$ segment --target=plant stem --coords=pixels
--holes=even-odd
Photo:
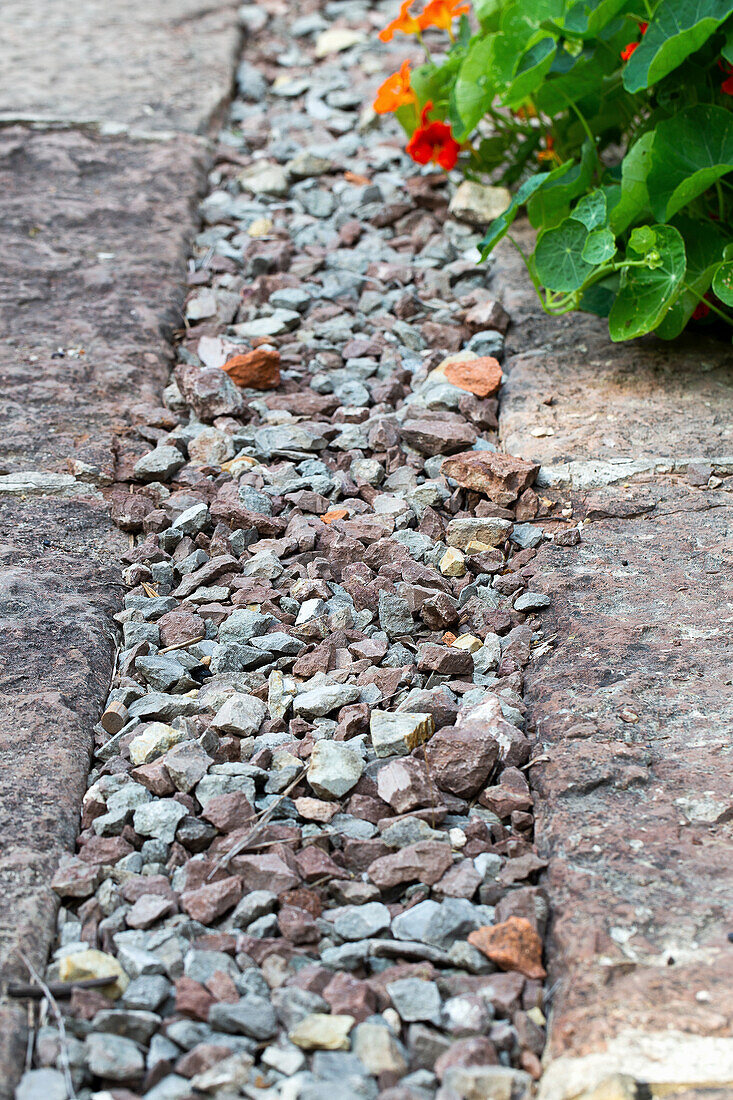
[[[703,302],[709,307],[710,311],[714,313],[728,324],[733,326],[733,318],[728,314],[723,311],[703,295],[701,295],[692,287],[688,283],[683,283],[683,288],[694,296],[699,303]]]

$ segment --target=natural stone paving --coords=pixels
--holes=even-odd
[[[543,1099],[722,1096],[730,1082],[730,971],[722,921],[731,796],[720,763],[728,745],[709,716],[727,724],[725,573],[729,540],[728,376],[718,348],[692,349],[660,428],[628,382],[637,361],[644,371],[643,398],[672,373],[665,352],[610,348],[592,320],[573,328],[541,318],[506,250],[491,270],[475,267],[481,217],[464,196],[459,220],[448,215],[453,184],[406,161],[391,129],[374,131],[362,106],[394,60],[374,40],[388,8],[350,2],[288,8],[273,2],[239,9],[249,39],[190,264],[185,332],[162,406],[155,391],[165,375],[165,332],[196,173],[192,144],[176,166],[167,146],[117,145],[97,135],[10,133],[16,159],[42,189],[44,156],[68,186],[87,246],[68,264],[64,220],[36,202],[26,245],[21,203],[13,205],[19,267],[40,262],[51,232],[59,271],[49,312],[80,393],[99,385],[99,402],[84,405],[91,439],[73,437],[80,411],[50,356],[34,374],[38,321],[13,331],[14,377],[27,407],[51,395],[53,443],[13,408],[4,518],[14,537],[7,550],[10,656],[42,685],[24,740],[11,696],[4,832],[18,841],[0,874],[29,919],[0,942],[42,958],[49,933],[48,867],[71,841],[87,743],[112,653],[103,615],[114,606],[108,560],[123,547],[106,522],[104,500],[126,534],[121,650],[95,750],[76,857],[62,857],[53,885],[63,902],[47,980],[111,979],[104,990],[76,988],[65,1005],[66,1041],[47,1017],[18,1100],[66,1096],[65,1066],[79,1098],[174,1100],[195,1095],[406,1100],[530,1097],[539,1076],[546,1014],[552,1009]],[[149,104],[144,67],[131,66],[130,103],[117,120],[199,128],[217,95],[181,92],[172,68],[170,106]],[[8,1097],[22,1056],[17,1009],[5,1034]],[[120,209],[122,277],[97,245]],[[51,614],[75,630],[49,634],[40,650],[38,621],[58,588]],[[82,188],[115,196],[97,221],[76,198]],[[36,829],[23,836],[28,781],[36,786]],[[551,912],[550,989],[543,989],[543,935]],[[88,297],[95,307],[67,329],[64,315]],[[131,8],[138,51],[151,19]],[[117,339],[111,363],[99,337],[109,327]],[[17,813],[9,793],[26,766]],[[109,168],[115,158],[125,166],[117,192]],[[38,744],[57,755],[38,772]],[[213,68],[229,41],[214,34]],[[127,268],[135,233],[147,243]],[[135,298],[132,324],[118,297]],[[151,210],[166,223],[142,227]]]

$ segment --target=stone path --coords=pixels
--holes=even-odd
[[[135,539],[125,554],[123,638],[107,710],[95,733],[95,753],[76,856],[62,859],[53,886],[64,902],[47,978],[53,983],[115,975],[115,988],[73,992],[63,1042],[52,1021],[38,1033],[34,1067],[20,1086],[30,1094],[63,1084],[62,1046],[77,1090],[122,1087],[152,1100],[223,1091],[248,1095],[416,1100],[491,1091],[527,1097],[539,1073],[544,1037],[542,937],[548,915],[534,845],[522,681],[548,598],[531,590],[529,568],[540,540],[534,466],[496,452],[496,396],[507,316],[491,295],[491,272],[474,264],[481,227],[446,218],[450,192],[443,174],[423,174],[401,151],[394,132],[354,128],[391,56],[363,31],[382,24],[382,14],[349,4],[292,15],[274,4],[245,12],[251,33],[228,126],[222,133],[190,269],[187,326],[164,408],[140,404],[135,427],[117,440],[112,512]]]
[[[5,376],[3,603],[3,851],[0,929],[4,976],[24,977],[18,945],[40,966],[52,932],[49,873],[73,842],[93,727],[113,665],[109,617],[124,597],[123,640],[84,804],[78,859],[63,858],[54,885],[63,902],[48,981],[113,974],[113,989],[76,991],[67,1007],[65,1050],[76,1093],[169,1100],[196,1095],[460,1100],[533,1094],[550,1013],[541,1100],[639,1100],[645,1095],[722,1100],[733,1087],[730,916],[726,912],[732,811],[726,770],[731,730],[731,367],[726,349],[697,341],[671,355],[651,342],[614,349],[592,319],[544,319],[510,251],[489,272],[473,267],[478,228],[446,217],[451,188],[401,157],[395,130],[356,130],[362,104],[397,59],[374,40],[393,5],[300,5],[296,16],[273,1],[240,11],[250,37],[190,263],[185,337],[161,408],[205,145],[200,140],[228,87],[235,33],[231,6],[126,5],[122,26],[97,5],[80,5],[77,17],[98,36],[82,99],[64,53],[80,34],[72,22],[56,34],[54,117],[70,130],[17,127],[30,113],[47,117],[43,86],[17,80],[38,47],[19,10],[6,78],[8,178],[2,197],[12,229]],[[67,1094],[56,1024],[41,1027],[21,1100]],[[503,356],[505,319],[495,295],[511,315],[497,436],[494,366],[445,368],[447,351]],[[0,1096],[10,1095],[24,1056],[21,1012],[6,1010]],[[495,445],[540,465],[511,470],[492,457]],[[548,987],[538,960],[550,900]],[[119,74],[118,36],[125,35],[130,62]]]
[[[194,2],[150,5],[127,3],[112,10],[101,0],[78,5],[5,3],[0,49],[0,219],[3,225],[3,263],[0,269],[0,392],[2,396],[0,459],[0,584],[4,641],[0,677],[0,971],[4,979],[27,977],[17,950],[42,966],[54,927],[55,903],[48,884],[61,852],[74,844],[92,737],[112,668],[116,640],[109,618],[120,602],[119,558],[128,541],[111,523],[104,493],[116,477],[116,440],[130,431],[136,402],[156,400],[169,370],[169,335],[181,322],[182,280],[207,150],[203,135],[228,93],[239,34],[235,5]],[[9,1098],[25,1053],[25,1011],[0,1001],[0,1096]],[[130,128],[157,134],[151,141],[136,137]],[[64,129],[50,129],[47,119],[62,121]]]

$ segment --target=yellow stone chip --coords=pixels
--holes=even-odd
[[[312,1013],[299,1022],[288,1034],[290,1041],[304,1050],[349,1050],[349,1034],[355,1022],[355,1018],[347,1014]]]
[[[107,977],[116,979],[109,986],[101,987],[98,991],[110,999],[115,1000],[123,994],[129,983],[129,978],[115,957],[95,949],[90,949],[65,956],[59,963],[59,981],[70,982]]]

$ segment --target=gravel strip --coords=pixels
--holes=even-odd
[[[464,197],[451,218],[452,182],[406,159],[395,127],[374,128],[366,104],[397,58],[375,40],[388,8],[357,3],[300,4],[296,15],[274,2],[241,8],[249,39],[190,263],[186,329],[163,408],[138,407],[133,431],[120,442],[120,463],[130,479],[111,490],[116,521],[131,535],[117,672],[100,727],[76,854],[63,860],[53,885],[62,900],[57,943],[45,978],[50,983],[109,977],[108,988],[77,988],[63,1001],[65,1043],[52,1013],[44,1015],[18,1100],[66,1097],[65,1062],[79,1097],[160,1100],[233,1095],[290,1100],[412,1100],[530,1096],[544,1045],[543,937],[548,914],[533,837],[533,798],[525,775],[533,744],[522,698],[523,669],[542,640],[541,616],[548,597],[532,590],[533,559],[554,506],[532,489],[539,467],[498,451],[496,431],[503,341],[510,319],[492,295],[490,267],[475,267],[482,212]]]

